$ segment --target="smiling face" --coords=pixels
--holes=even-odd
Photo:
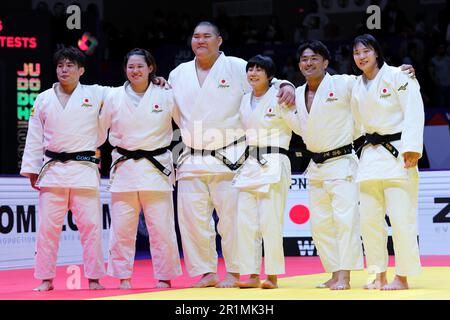
[[[147,64],[143,55],[131,55],[127,62],[126,68],[126,72],[127,78],[133,86],[148,86],[149,80],[149,74],[153,71],[153,66]]]
[[[192,49],[196,57],[200,58],[217,56],[219,52],[219,48],[222,43],[222,38],[217,33],[212,26],[204,25],[200,25],[195,28],[192,38],[191,43]]]
[[[250,67],[249,66],[247,73],[247,78],[249,83],[252,87],[254,92],[255,91],[260,92],[266,92],[269,87],[269,83],[271,79],[267,75],[267,73],[265,69],[260,67],[260,66],[255,65]]]
[[[70,60],[65,57],[57,62],[56,68],[56,72],[58,80],[62,86],[74,86],[78,83],[79,79],[83,74],[85,70],[84,67],[79,67],[77,63]]]
[[[354,46],[353,51],[353,56],[356,66],[365,74],[369,74],[374,71],[377,67],[378,69],[377,55],[374,49],[370,46],[366,46],[359,42]]]
[[[306,80],[319,79],[323,78],[326,72],[328,65],[328,60],[323,57],[309,48],[306,48],[302,53],[299,60],[299,68]]]

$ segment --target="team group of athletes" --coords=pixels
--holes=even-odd
[[[277,276],[285,272],[283,245],[283,218],[291,177],[290,163],[287,152],[293,130],[302,137],[307,147],[304,152],[311,160],[305,173],[309,183],[312,235],[324,268],[333,277],[317,287],[341,290],[350,289],[350,271],[364,268],[362,242],[365,250],[367,268],[376,272],[376,279],[366,289],[396,290],[408,288],[407,277],[419,273],[421,269],[417,239],[418,161],[422,152],[424,113],[418,81],[405,73],[414,70],[409,66],[398,68],[387,65],[377,40],[369,35],[358,36],[353,43],[354,65],[360,76],[330,75],[326,71],[331,55],[321,41],[310,41],[300,45],[297,53],[299,68],[307,82],[296,90],[290,82],[274,79],[275,66],[270,57],[258,55],[248,60],[227,56],[219,50],[222,40],[217,27],[213,23],[202,21],[195,27],[191,44],[195,59],[181,64],[172,71],[167,82],[156,76],[156,61],[145,49],[133,49],[125,56],[123,66],[127,79],[123,86],[116,88],[80,84],[79,79],[84,72],[84,54],[72,47],[58,50],[54,57],[58,82],[37,97],[30,118],[21,172],[39,192],[39,226],[36,247],[35,277],[43,282],[34,291],[52,291],[60,236],[67,211],[73,212],[80,234],[83,251],[84,270],[90,289],[104,289],[98,280],[106,274],[119,279],[121,289],[131,288],[139,212],[143,210],[149,237],[156,288],[170,288],[172,280],[182,274],[175,228],[172,193],[174,184],[178,182],[177,205],[184,261],[189,276],[202,276],[191,287],[248,288],[277,289]],[[113,148],[110,174],[111,224],[107,270],[103,258],[98,162],[94,151],[108,139]],[[388,263],[386,212],[390,219],[396,259],[396,276],[390,284],[385,277]],[[169,146],[173,137],[172,118],[179,127],[185,148],[177,161],[176,175]],[[226,271],[223,280],[217,274],[216,234],[212,213],[214,208],[219,216],[218,228]],[[358,160],[352,141],[365,135]],[[260,280],[263,244],[266,280]],[[242,281],[240,275],[250,275]]]

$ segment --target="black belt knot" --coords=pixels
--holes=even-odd
[[[227,148],[237,144],[241,142],[245,141],[246,137],[242,135],[242,137],[221,148],[213,150],[203,149],[196,149],[188,147],[190,150],[190,154],[193,155],[199,155],[203,156],[210,155],[218,159],[232,171],[237,170],[244,162],[246,158],[244,158],[245,154],[241,156],[242,157],[235,162],[237,163],[234,163],[224,156],[220,151],[224,152]]]
[[[158,170],[167,176],[170,176],[171,171],[165,167],[158,161],[153,157],[166,153],[169,149],[168,145],[165,147],[149,151],[140,149],[136,150],[130,150],[124,149],[120,147],[116,147],[116,149],[122,156],[115,161],[111,166],[111,168],[115,167],[119,163],[126,160],[130,159],[137,160],[144,158],[151,162]]]
[[[377,145],[381,145],[385,148],[396,158],[398,157],[399,151],[389,142],[400,140],[401,138],[401,132],[393,134],[381,135],[375,132],[375,133],[365,135],[365,141],[362,147],[360,148],[363,148],[369,144],[372,144],[373,146]]]

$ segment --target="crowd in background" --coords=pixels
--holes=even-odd
[[[260,53],[272,56],[277,66],[276,77],[288,80],[298,87],[306,81],[298,70],[298,62],[295,53],[299,45],[306,40],[317,39],[323,41],[330,48],[331,58],[328,70],[330,74],[352,74],[352,51],[350,40],[357,35],[369,32],[376,36],[382,45],[386,60],[391,65],[412,64],[421,86],[421,91],[426,109],[450,108],[450,0],[446,0],[447,5],[435,13],[435,18],[431,19],[422,12],[404,11],[396,0],[390,0],[381,11],[381,28],[377,30],[368,30],[366,24],[367,15],[363,15],[360,23],[355,25],[351,34],[343,29],[340,24],[346,17],[346,13],[341,13],[338,20],[321,11],[315,2],[308,2],[309,5],[295,13],[298,17],[291,31],[281,24],[279,16],[230,16],[219,10],[214,18],[200,11],[195,16],[177,10],[167,11],[156,8],[148,13],[148,19],[135,21],[142,26],[137,33],[129,26],[121,28],[119,23],[102,18],[98,7],[94,4],[90,4],[83,8],[82,19],[83,30],[68,30],[66,26],[67,15],[65,11],[66,6],[60,2],[55,3],[50,9],[45,2],[40,2],[35,8],[41,16],[47,15],[51,22],[51,31],[52,49],[76,43],[84,31],[88,30],[98,38],[98,47],[87,63],[88,68],[83,80],[87,83],[97,83],[114,86],[123,85],[124,75],[116,71],[121,68],[123,55],[133,47],[144,47],[151,51],[158,61],[158,75],[166,77],[179,63],[191,60],[193,56],[190,46],[191,32],[198,21],[211,19],[218,25],[223,41],[221,48],[227,55],[234,55],[246,59]],[[291,147],[302,143],[294,136]],[[425,156],[419,166],[428,167]],[[372,4],[379,4],[378,0],[372,0]]]
[[[261,21],[261,16],[229,16],[221,10],[214,19],[220,29],[224,42],[224,48],[230,56],[244,46],[258,50],[265,48],[266,54],[271,52],[267,48],[287,47],[286,50],[277,51],[277,56],[273,58],[277,63],[277,77],[289,80],[298,86],[305,82],[298,69],[296,58],[292,53],[299,44],[306,40],[317,39],[324,41],[330,49],[332,56],[329,73],[353,73],[351,66],[352,52],[349,39],[355,36],[369,31],[379,39],[382,44],[387,60],[391,65],[412,64],[421,84],[421,89],[426,108],[441,107],[450,107],[450,0],[443,9],[436,13],[435,19],[425,19],[425,14],[421,12],[407,14],[399,5],[397,0],[388,1],[382,11],[381,30],[367,30],[366,20],[355,26],[353,34],[345,34],[340,27],[340,21],[335,21],[319,10],[315,1],[306,10],[297,13],[298,17],[294,30],[288,33],[283,28],[277,15],[263,17],[264,23],[255,23],[255,19]],[[143,23],[140,34],[134,34],[131,28],[121,29],[113,22],[101,20],[98,7],[94,4],[89,4],[83,13],[83,29],[89,30],[100,38],[97,55],[104,72],[111,64],[118,63],[126,51],[133,47],[144,47],[154,52],[165,46],[189,48],[191,34],[194,25],[200,20],[211,19],[207,14],[201,13],[195,16],[174,10],[168,13],[156,8]],[[67,17],[64,3],[58,2],[51,8],[44,2],[40,2],[35,9],[42,15],[51,15],[52,45],[55,49],[59,44],[74,43],[81,35],[81,31],[68,31],[65,26]],[[107,75],[111,85],[122,83],[122,75]],[[176,64],[159,70],[165,77]],[[184,61],[193,57],[187,52]],[[342,20],[346,15],[341,13]],[[177,63],[183,61],[178,58]],[[380,1],[371,1],[376,4]]]

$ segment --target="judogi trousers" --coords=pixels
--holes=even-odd
[[[177,241],[175,230],[174,215],[174,211],[171,191],[166,192],[156,191],[138,191],[136,192],[112,192],[112,202],[111,221],[112,225],[110,234],[108,268],[107,272],[110,276],[121,279],[127,279],[132,277],[135,254],[135,246],[140,212],[142,207],[144,213],[146,225],[148,230],[154,277],[159,280],[170,280],[182,274]]]
[[[367,270],[378,273],[386,271],[388,266],[388,253],[387,248],[388,228],[385,218],[386,212],[389,217],[392,229],[392,235],[395,254],[396,270],[396,274],[400,276],[409,276],[417,274],[421,272],[421,268],[417,236],[418,178],[417,172],[405,179],[368,180],[360,182],[360,198],[361,228],[367,263]]]
[[[267,275],[277,275],[285,273],[285,265],[283,243],[283,233],[284,213],[287,197],[289,184],[286,177],[279,182],[270,185],[269,193],[262,193],[247,191],[241,191],[239,194],[238,209],[238,236],[239,270],[242,275],[250,274],[260,274],[262,261],[262,247],[264,241],[264,270]]]
[[[358,185],[349,179],[324,180],[309,180],[312,237],[323,265],[326,272],[335,272],[341,270],[358,270],[363,269],[363,258],[358,207]]]
[[[36,246],[36,263],[34,276],[38,279],[54,279],[56,272],[56,266],[60,235],[66,214],[70,209],[73,214],[80,233],[80,237],[83,250],[84,274],[89,279],[99,279],[105,275],[105,269],[102,246],[102,214],[98,190],[90,189],[66,188],[56,188],[42,187],[39,193],[39,216],[40,220]]]
[[[222,173],[213,175],[181,178],[178,182],[178,216],[185,263],[190,277],[217,271],[217,254],[215,241],[216,237],[214,222],[212,218],[213,208],[215,208],[219,219],[217,229],[222,239],[221,242],[222,252],[225,262],[227,272],[239,273],[237,250],[237,212],[238,190],[230,185],[235,173]]]

